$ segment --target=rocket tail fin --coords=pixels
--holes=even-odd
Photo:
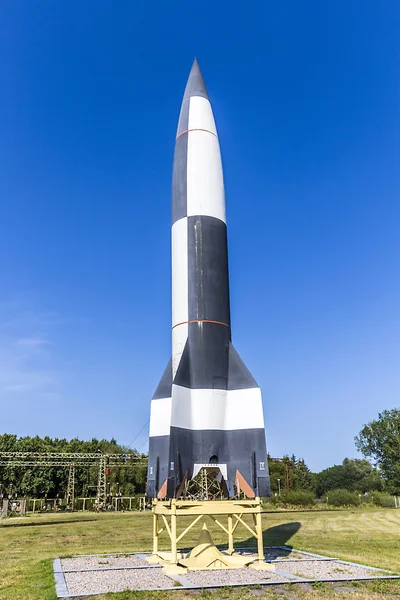
[[[231,342],[229,348],[229,361],[227,390],[249,390],[249,395],[255,395],[256,403],[248,403],[244,406],[244,410],[255,410],[260,417],[255,419],[257,425],[249,431],[243,430],[243,445],[247,450],[247,460],[243,460],[243,449],[238,454],[237,461],[232,455],[231,460],[236,469],[235,479],[238,486],[247,497],[270,495],[270,481],[268,467],[264,423],[262,412],[262,401],[261,392],[257,383]]]
[[[259,387],[257,383],[231,342],[229,344],[229,356],[228,379],[228,390],[233,390],[257,388]]]

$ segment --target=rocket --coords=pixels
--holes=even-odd
[[[186,86],[180,112],[175,145],[172,182],[172,355],[151,401],[147,496],[153,498],[172,498],[182,494],[186,482],[195,477],[204,466],[219,469],[219,478],[224,481],[225,497],[234,497],[236,485],[246,497],[267,496],[270,491],[261,390],[231,342],[230,304],[224,183],[219,140],[212,109],[204,80],[198,63],[195,58]]]

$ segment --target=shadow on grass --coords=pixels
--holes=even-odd
[[[264,546],[287,546],[290,539],[300,530],[301,526],[301,522],[290,522],[288,523],[282,524],[275,526],[269,528],[263,532]]]
[[[292,547],[289,543],[290,539],[301,529],[301,522],[291,522],[271,527],[263,531],[263,542],[264,548],[271,547],[286,547],[286,549],[279,550],[279,557],[288,556],[292,551]],[[252,536],[242,541],[235,541],[235,548],[251,548],[253,549],[257,547],[257,542],[256,537]],[[226,548],[226,543],[221,543],[216,545],[221,550]]]
[[[301,529],[301,522],[290,522],[267,528],[263,533],[263,538],[264,548],[276,546],[282,547],[283,546],[287,548],[279,551],[279,556],[288,556],[292,551],[292,547],[289,543],[290,539]],[[255,537],[250,537],[244,541],[234,544],[239,547],[256,547],[257,543]]]

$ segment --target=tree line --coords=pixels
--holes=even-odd
[[[364,426],[355,440],[356,446],[366,458],[354,459],[345,458],[341,465],[334,465],[317,473],[313,473],[302,458],[285,456],[281,459],[268,458],[272,493],[306,491],[321,499],[334,490],[343,490],[365,494],[372,492],[385,492],[400,496],[400,408],[380,413],[377,419]],[[63,496],[66,492],[68,479],[68,467],[36,467],[0,466],[0,486],[3,494],[9,493],[10,487],[20,496],[41,497],[45,495],[49,497]],[[130,453],[136,457],[146,459],[146,455],[118,444],[115,439],[82,441],[76,438],[71,440],[46,437],[20,437],[10,434],[2,434],[0,438],[0,452],[57,452],[102,453],[106,454],[121,453]],[[145,493],[146,477],[147,471],[145,462],[124,467],[113,467],[108,470],[107,479],[112,494],[116,489],[126,496]],[[96,495],[98,476],[98,464],[86,467],[77,467],[75,478],[75,496],[88,497]],[[374,460],[374,467],[366,457]]]
[[[2,495],[8,495],[11,490],[19,496],[56,498],[65,496],[68,483],[68,467],[50,467],[4,466],[0,466],[0,484]],[[18,437],[13,434],[0,435],[0,452],[48,452],[81,453],[118,454],[127,453],[139,458],[147,459],[146,455],[118,444],[115,439],[107,440],[93,438],[89,441],[83,441],[76,438],[71,440],[46,437]],[[111,493],[119,492],[126,497],[145,493],[147,469],[145,462],[122,467],[113,466],[107,469],[107,480]],[[75,468],[75,497],[92,497],[96,496],[99,471],[99,466],[97,462],[92,465]]]
[[[345,458],[341,465],[334,465],[317,473],[312,473],[302,459],[286,456],[281,460],[269,460],[272,493],[279,493],[279,489],[287,491],[311,491],[320,499],[334,490],[343,490],[365,494],[372,492],[386,492],[393,495],[400,495],[400,409],[396,409],[386,410],[379,414],[377,419],[365,425],[355,439],[355,444],[358,450],[364,455],[365,459],[353,459]],[[373,465],[367,458],[373,461]]]
[[[380,472],[366,459],[353,459],[345,458],[341,464],[330,467],[316,473],[311,472],[303,459],[299,459],[294,456],[285,456],[281,459],[269,459],[271,490],[273,494],[288,491],[311,491],[319,498],[326,496],[328,492],[338,489],[344,489],[350,492],[359,492],[363,494],[374,491],[384,491],[385,483]]]

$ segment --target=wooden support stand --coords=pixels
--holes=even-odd
[[[231,555],[234,551],[234,535],[239,524],[243,525],[257,540],[258,560],[264,562],[264,555],[260,497],[249,500],[221,500],[189,501],[172,499],[168,501],[153,500],[152,508],[153,516],[153,555],[159,555],[159,536],[165,529],[170,539],[171,549],[171,565],[178,565],[178,544],[196,524],[204,517],[210,517],[228,536],[228,551]],[[177,530],[178,517],[194,517],[190,524],[178,535]],[[254,529],[242,518],[246,515],[252,515]],[[221,517],[227,517],[227,524],[221,523]]]

